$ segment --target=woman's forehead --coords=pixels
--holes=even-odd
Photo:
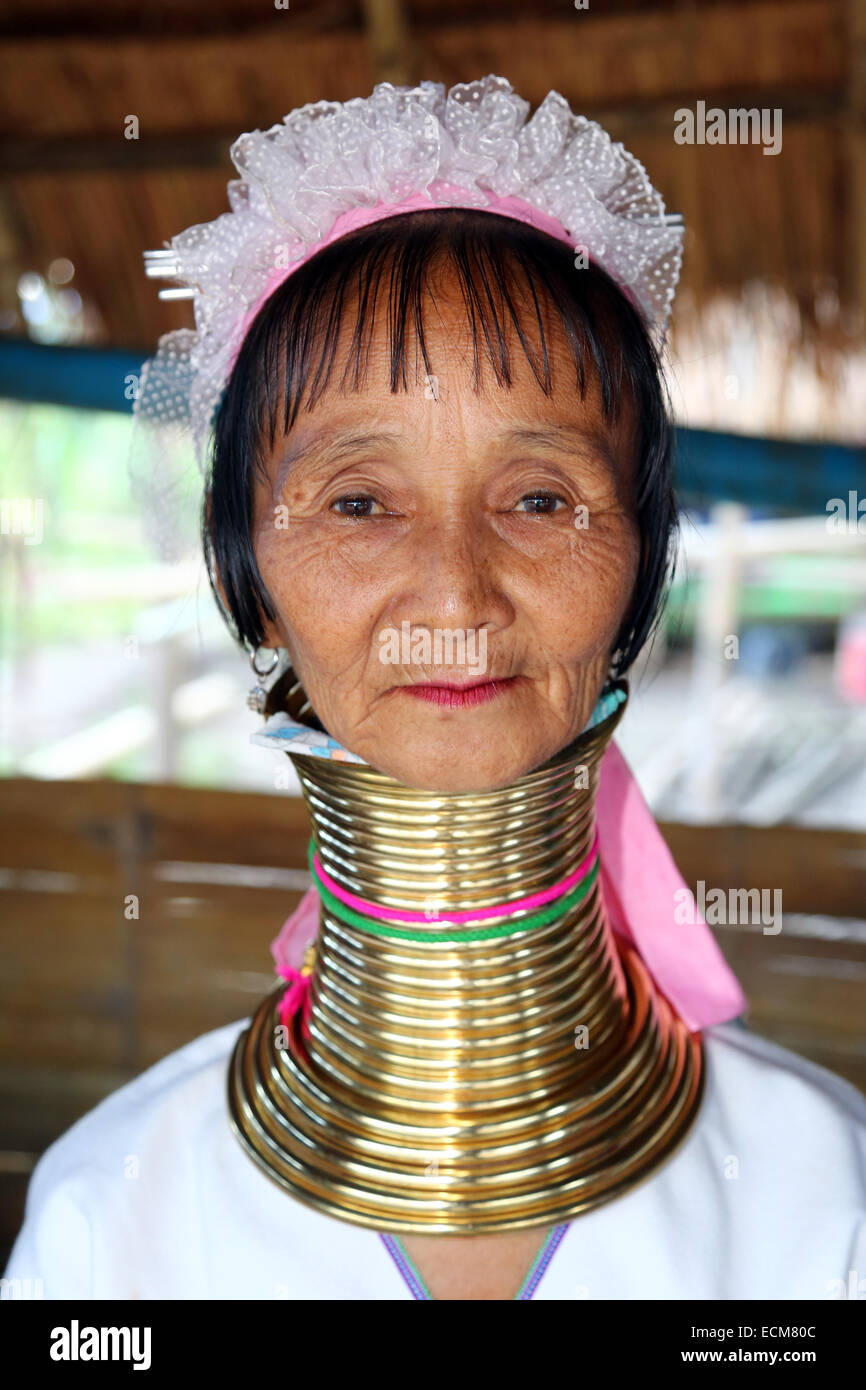
[[[540,299],[537,308],[513,295],[511,303],[518,320],[518,329],[506,304],[496,304],[496,331],[473,315],[452,278],[430,289],[421,299],[421,335],[411,314],[406,314],[400,323],[382,305],[366,306],[363,313],[349,300],[342,306],[337,332],[332,332],[327,354],[333,361],[321,394],[332,410],[340,398],[355,397],[349,412],[377,407],[400,414],[400,394],[417,392],[435,404],[446,399],[475,400],[483,411],[511,413],[515,396],[536,414],[558,420],[564,416],[579,418],[602,413],[599,373],[590,351],[584,350],[585,383],[582,401],[574,352],[556,308]],[[312,341],[314,359],[326,344],[323,329]],[[399,349],[399,380],[393,382],[395,347]],[[319,404],[318,397],[309,408],[314,413]],[[310,380],[305,396],[310,397],[313,384]],[[541,383],[549,377],[549,392]]]
[[[410,452],[441,445],[460,432],[484,448],[495,430],[547,433],[548,439],[525,440],[529,447],[550,447],[550,433],[571,431],[573,451],[609,458],[624,477],[635,476],[637,420],[630,389],[618,400],[616,383],[628,378],[622,369],[623,344],[597,318],[590,329],[568,314],[568,330],[554,296],[509,268],[507,279],[482,280],[483,294],[479,300],[477,265],[467,275],[448,258],[433,261],[416,283],[417,297],[399,295],[384,266],[365,290],[350,276],[328,303],[314,305],[304,324],[284,321],[282,371],[269,383],[259,437],[259,455],[273,487],[286,477],[291,462],[313,448],[318,454],[339,448],[333,436],[338,427],[350,438],[380,431],[395,438],[369,447]]]
[[[603,409],[600,381],[593,362],[587,363],[584,392],[580,391],[576,365],[564,331],[555,317],[544,327],[550,390],[546,392],[515,332],[508,343],[508,381],[498,380],[486,350],[477,348],[464,305],[451,299],[434,301],[423,322],[426,359],[411,324],[403,359],[405,374],[392,390],[392,343],[384,314],[373,321],[368,346],[360,354],[352,338],[352,315],[344,315],[327,383],[311,404],[309,389],[287,437],[277,441],[279,455],[292,457],[309,448],[357,449],[365,446],[397,451],[435,425],[441,430],[456,429],[485,434],[491,442],[531,448],[591,447],[615,461],[631,447],[633,411],[629,400],[610,418]],[[529,351],[541,353],[539,344],[528,343]],[[543,376],[542,362],[536,359],[539,376]]]

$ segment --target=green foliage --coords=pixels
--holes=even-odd
[[[5,537],[0,537],[0,565],[8,600],[4,607],[4,655],[20,649],[25,637],[29,648],[55,640],[89,639],[125,631],[141,607],[139,599],[111,599],[111,573],[152,564],[154,557],[143,535],[128,480],[127,463],[132,427],[131,416],[0,400],[0,498],[41,500],[41,538],[38,544],[16,543],[14,560]],[[99,586],[101,573],[105,582],[98,603],[83,595],[76,597],[82,579]]]

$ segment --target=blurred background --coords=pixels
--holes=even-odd
[[[273,982],[268,944],[305,887],[306,819],[285,768],[248,739],[260,719],[245,706],[252,673],[217,615],[201,560],[164,563],[147,537],[127,479],[133,401],[142,364],[163,332],[192,323],[190,304],[161,300],[143,272],[142,252],[225,210],[231,140],[309,101],[367,95],[376,80],[457,82],[498,72],[535,106],[553,87],[635,153],[687,229],[684,271],[674,310],[668,374],[679,431],[678,489],[684,512],[677,576],[657,639],[633,673],[630,710],[618,737],[690,887],[782,891],[784,930],[769,935],[757,920],[713,927],[750,1000],[749,1026],[866,1086],[866,0],[532,0],[208,0],[6,2],[0,5],[0,848],[0,1257],[13,1238],[35,1156],[79,1115],[143,1068],[199,1033],[246,1014]],[[781,112],[782,149],[769,155],[760,144],[677,144],[675,112],[699,107]]]

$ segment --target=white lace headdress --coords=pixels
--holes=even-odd
[[[231,211],[176,235],[163,250],[144,252],[147,275],[176,281],[160,298],[192,298],[196,327],[164,334],[154,357],[144,366],[135,407],[136,427],[129,474],[143,499],[149,527],[164,556],[177,557],[182,547],[180,513],[189,509],[192,477],[177,461],[191,452],[201,474],[205,473],[212,423],[243,337],[259,308],[282,281],[317,250],[358,226],[404,211],[441,206],[475,208],[525,220],[571,245],[579,255],[600,264],[640,308],[657,345],[662,344],[681,265],[683,230],[681,216],[668,213],[640,162],[596,123],[573,112],[562,95],[552,90],[533,113],[504,77],[491,76],[445,90],[444,84],[425,81],[412,88],[379,83],[368,98],[309,104],[290,112],[279,125],[239,136],[230,153],[240,177],[227,185]]]

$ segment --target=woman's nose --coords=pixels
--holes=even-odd
[[[506,577],[499,564],[497,539],[485,527],[482,521],[469,518],[452,518],[445,522],[430,522],[413,535],[405,557],[406,573],[391,605],[399,620],[419,627],[469,630],[485,628],[493,631],[506,627],[514,617],[511,605],[503,586]]]

